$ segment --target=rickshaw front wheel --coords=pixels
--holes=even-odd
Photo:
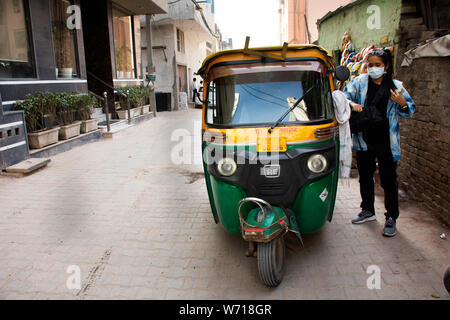
[[[270,287],[275,287],[279,285],[283,279],[284,273],[285,247],[284,236],[281,236],[267,243],[258,243],[257,248],[257,254],[258,268],[259,274],[261,279],[264,284]]]

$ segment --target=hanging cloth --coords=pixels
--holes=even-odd
[[[334,90],[332,94],[333,98],[335,114],[338,123],[339,129],[340,148],[339,157],[339,168],[340,178],[348,179],[350,175],[352,159],[352,141],[350,128],[349,121],[351,113],[351,109],[349,105],[349,102],[343,92],[338,90]]]

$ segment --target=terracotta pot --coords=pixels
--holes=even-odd
[[[31,149],[39,149],[44,147],[58,142],[58,135],[60,130],[59,126],[55,128],[43,131],[31,133],[28,133],[28,137],[29,145]]]
[[[68,125],[60,127],[60,139],[62,140],[66,140],[79,135],[80,134],[81,122],[82,121],[78,121]]]
[[[81,133],[87,133],[96,130],[98,127],[98,119],[92,119],[88,120],[85,120],[81,122]]]

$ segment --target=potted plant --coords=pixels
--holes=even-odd
[[[57,77],[66,78],[72,78],[73,73],[71,51],[66,49],[66,44],[69,44],[72,39],[72,30],[68,29],[64,21],[58,21],[54,22],[53,29],[54,51],[55,49],[56,71]]]
[[[148,87],[143,85],[140,85],[139,88],[141,96],[142,113],[141,114],[143,115],[149,113],[150,105],[151,104],[146,104],[147,101],[150,97],[150,91]]]
[[[119,79],[127,77],[129,78],[128,74],[132,74],[128,71],[131,69],[131,50],[125,45],[124,45],[119,48],[117,56],[117,76]]]
[[[130,87],[126,86],[128,87],[123,87],[117,90],[124,94],[120,96],[120,110],[117,110],[118,115],[120,120],[127,119],[128,116],[127,107],[128,102],[126,97],[124,95],[127,95],[128,95],[128,99],[130,104],[130,115],[132,118],[137,116],[141,114],[141,106],[138,106],[138,94],[135,88],[136,87]]]
[[[76,104],[76,96],[65,93],[60,93],[58,94],[51,94],[50,99],[56,106],[56,108],[60,125],[60,139],[65,140],[72,138],[80,134],[81,125],[81,121],[74,121],[74,117],[75,113],[74,107]]]
[[[56,115],[54,107],[48,104],[47,96],[42,93],[37,93],[33,95],[28,94],[23,101],[18,101],[14,106],[14,110],[23,110],[24,112],[28,136],[29,147],[32,149],[39,149],[58,142],[58,138],[60,127],[54,127]]]
[[[81,133],[87,133],[96,130],[98,127],[98,119],[91,119],[92,110],[98,105],[98,101],[93,95],[89,94],[75,96],[75,108],[81,121]]]

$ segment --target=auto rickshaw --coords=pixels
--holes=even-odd
[[[260,278],[266,286],[275,287],[281,283],[284,272],[285,244],[284,238],[289,231],[294,234],[302,245],[302,235],[315,232],[323,227],[326,221],[332,220],[337,189],[339,149],[338,129],[334,114],[332,94],[335,78],[345,82],[349,70],[335,69],[332,59],[324,49],[314,45],[299,45],[248,49],[248,38],[244,49],[223,51],[207,57],[198,73],[204,80],[202,123],[202,140],[203,164],[208,195],[214,220],[230,233],[241,235],[250,244],[246,256],[256,256]]]

